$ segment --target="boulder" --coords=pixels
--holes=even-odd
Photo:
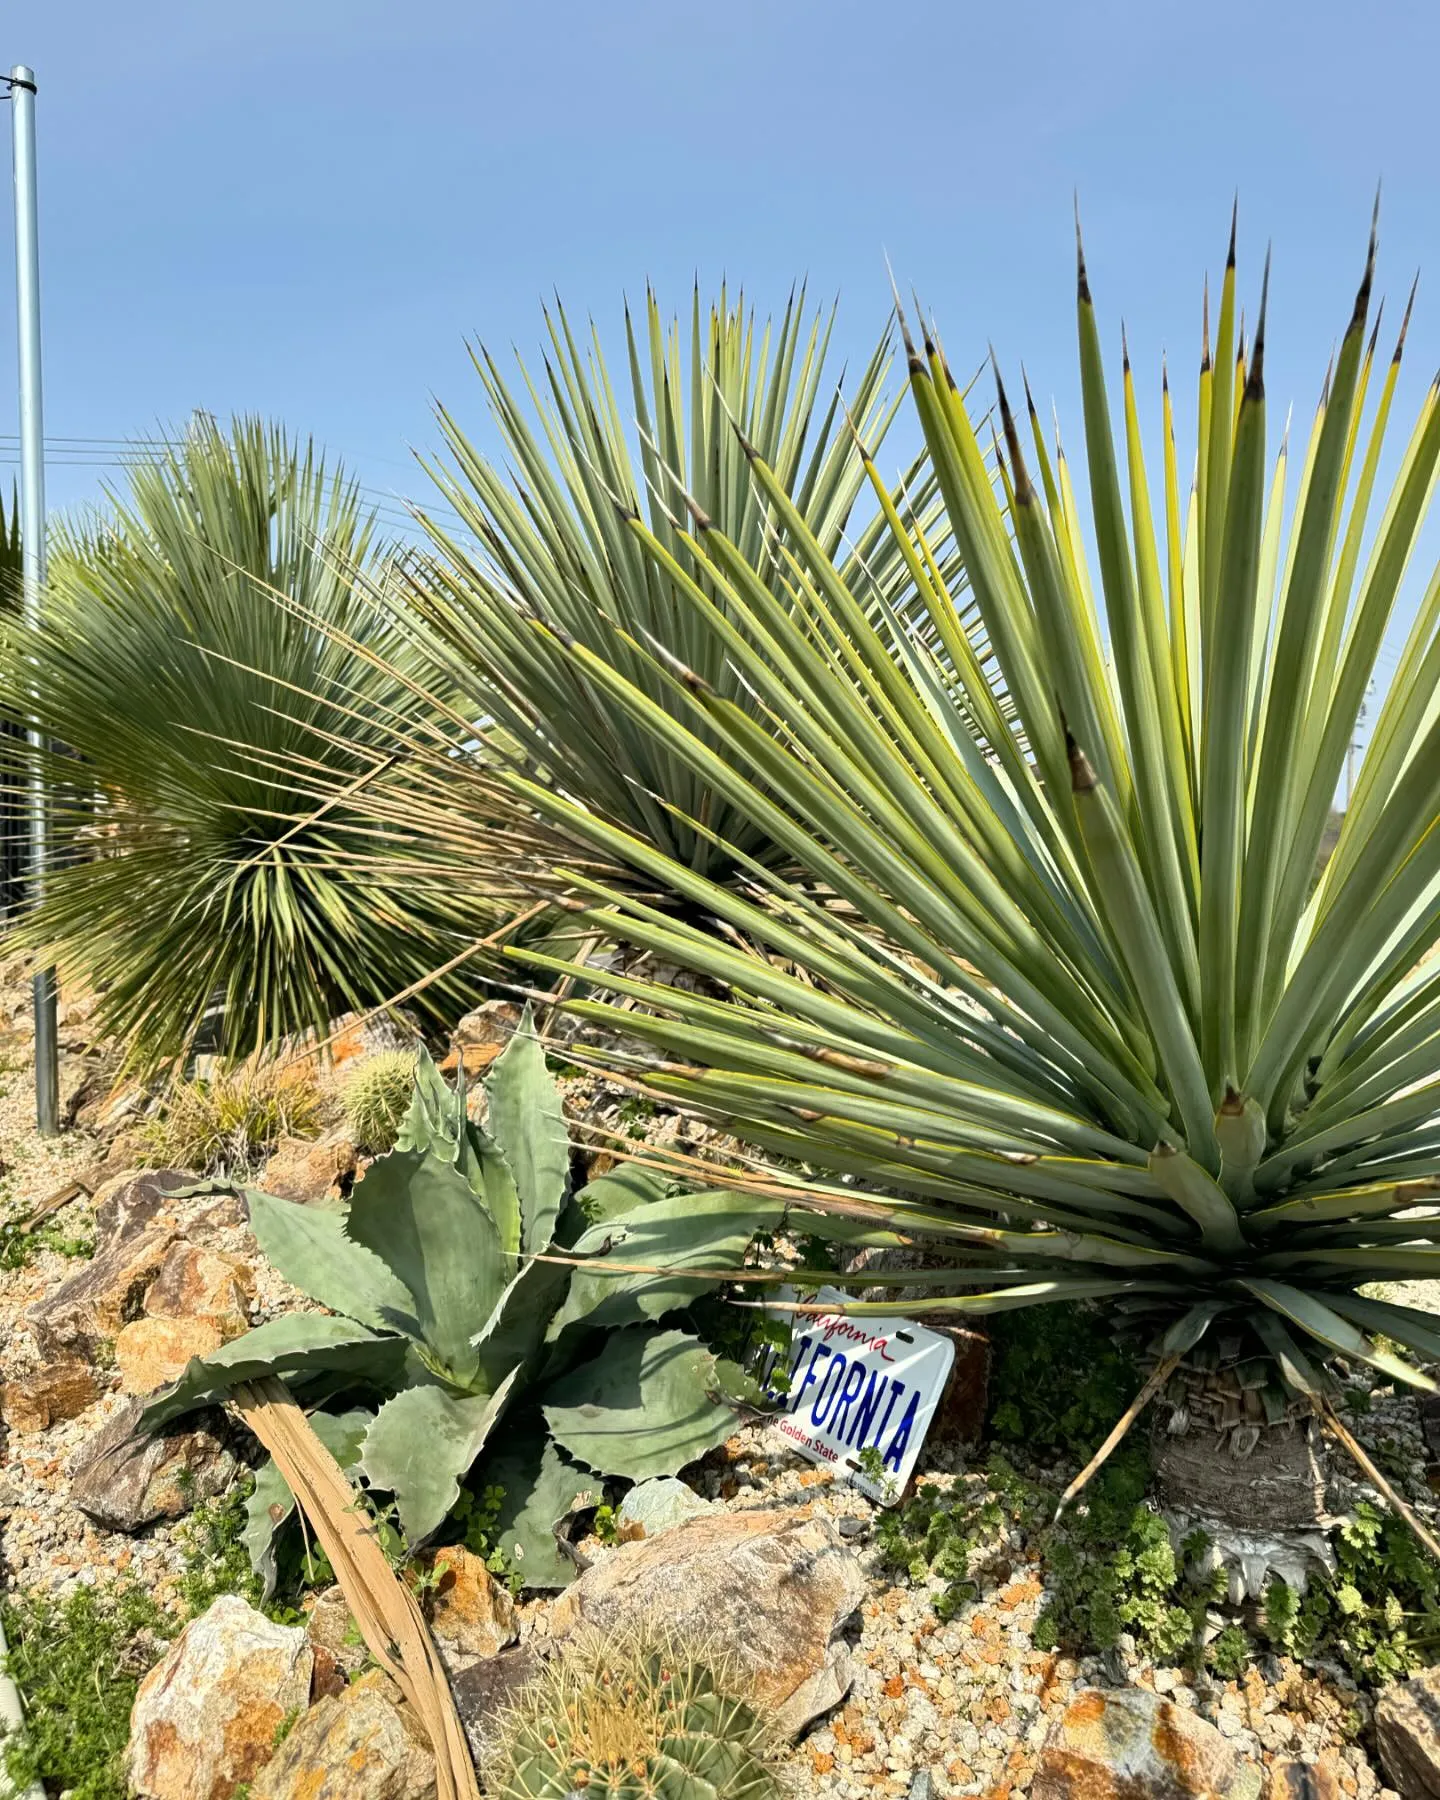
[[[265,1166],[257,1184],[265,1193],[288,1200],[309,1204],[339,1198],[354,1176],[357,1164],[357,1148],[343,1131],[336,1130],[317,1140],[307,1140],[291,1137],[282,1138]]]
[[[511,1001],[496,999],[484,1003],[463,1016],[457,1024],[452,1035],[452,1045],[467,1048],[493,1046],[498,1050],[504,1047],[521,1023],[522,1009]]]
[[[505,1649],[500,1654],[471,1663],[450,1682],[459,1716],[478,1770],[483,1778],[488,1765],[502,1748],[500,1726],[507,1709],[517,1702],[522,1692],[544,1668],[541,1658],[528,1644]]]
[[[1380,1763],[1389,1783],[1407,1800],[1440,1800],[1440,1667],[1428,1669],[1405,1682],[1391,1685],[1381,1694],[1375,1709],[1375,1732]]]
[[[424,1730],[392,1681],[379,1671],[371,1671],[337,1695],[322,1698],[299,1718],[249,1789],[249,1800],[432,1800],[436,1793],[435,1760]]]
[[[1110,1691],[1080,1690],[1049,1731],[1030,1790],[1031,1800],[1088,1800],[1097,1795],[1124,1795],[1126,1800],[1259,1800],[1263,1778],[1257,1766],[1244,1760],[1214,1725],[1148,1690],[1129,1688]]]
[[[145,1318],[123,1326],[115,1337],[114,1352],[123,1390],[130,1395],[147,1395],[178,1378],[192,1358],[208,1356],[226,1340],[219,1327],[210,1319]]]
[[[443,1072],[454,1073],[463,1061],[467,1075],[483,1074],[503,1050],[521,1021],[522,1010],[512,1002],[497,999],[485,1003],[465,1015],[454,1028],[449,1052],[439,1066]]]
[[[1327,1764],[1284,1758],[1273,1763],[1268,1771],[1265,1800],[1344,1800],[1339,1779],[1333,1767]]]
[[[87,1363],[78,1359],[62,1359],[36,1372],[0,1385],[0,1418],[16,1435],[27,1435],[46,1430],[53,1425],[75,1417],[100,1398],[101,1388],[95,1373]]]
[[[53,1357],[73,1356],[92,1361],[105,1353],[123,1325],[141,1315],[145,1295],[180,1233],[178,1218],[169,1195],[194,1178],[178,1170],[129,1172],[107,1183],[95,1193],[96,1249],[93,1258],[45,1299],[30,1308],[27,1317],[41,1349]]]
[[[714,1503],[701,1497],[677,1477],[669,1476],[642,1481],[629,1491],[622,1502],[617,1517],[618,1532],[622,1541],[645,1538],[651,1539],[691,1518],[701,1516],[714,1510]]]
[[[116,1531],[137,1532],[161,1520],[181,1517],[197,1501],[216,1497],[228,1487],[239,1465],[224,1441],[222,1416],[216,1412],[195,1415],[154,1433],[137,1428],[142,1403],[134,1399],[79,1452],[71,1467],[70,1503],[99,1526]]]
[[[101,1137],[114,1133],[125,1121],[138,1118],[143,1112],[150,1096],[144,1085],[132,1078],[122,1077],[102,1094],[82,1101],[75,1114],[75,1125]]]
[[[486,1568],[484,1559],[460,1546],[448,1546],[426,1553],[420,1564],[430,1575],[439,1570],[437,1583],[427,1591],[427,1612],[430,1629],[447,1670],[453,1673],[476,1659],[495,1656],[519,1634],[512,1594]]]
[[[954,1361],[927,1437],[932,1450],[974,1445],[982,1439],[988,1413],[991,1348],[987,1331],[971,1327],[961,1328],[921,1318],[929,1328],[951,1338],[955,1346]]]
[[[241,1067],[245,1074],[262,1070],[308,1073],[318,1079],[357,1060],[384,1051],[412,1048],[422,1035],[418,1023],[397,1010],[388,1014],[373,1015],[349,1012],[331,1020],[322,1040],[312,1028],[284,1039],[250,1056]]]
[[[254,1277],[248,1264],[241,1258],[186,1241],[173,1244],[143,1300],[145,1314],[154,1319],[207,1319],[215,1324],[227,1340],[249,1328],[249,1304],[254,1294]]]
[[[369,1651],[355,1623],[343,1592],[338,1585],[325,1589],[308,1603],[305,1629],[317,1656],[323,1652],[345,1676],[358,1673],[369,1660]]]
[[[623,1544],[584,1572],[561,1596],[551,1614],[551,1631],[560,1638],[582,1623],[610,1633],[652,1622],[713,1643],[720,1658],[731,1662],[756,1702],[773,1715],[778,1729],[793,1736],[845,1695],[850,1679],[849,1653],[837,1634],[866,1594],[866,1582],[859,1563],[828,1520],[777,1510],[709,1514],[675,1526],[656,1539]]]
[[[113,1243],[137,1233],[143,1228],[159,1222],[176,1223],[173,1195],[178,1190],[195,1182],[197,1177],[187,1171],[134,1168],[118,1172],[95,1189],[92,1199],[95,1215],[97,1251],[109,1248]]]
[[[418,1023],[406,1013],[393,1012],[376,1015],[348,1013],[331,1022],[329,1047],[325,1053],[331,1067],[337,1069],[369,1056],[388,1051],[413,1048],[422,1036]]]
[[[223,1596],[184,1629],[166,1654],[141,1683],[132,1709],[130,1738],[125,1757],[126,1774],[137,1800],[232,1800],[237,1788],[254,1779],[272,1756],[282,1725],[308,1705],[313,1657],[303,1629],[273,1624],[237,1596]]]

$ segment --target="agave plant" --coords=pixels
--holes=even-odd
[[[251,1192],[245,1197],[257,1241],[277,1270],[330,1313],[291,1314],[265,1323],[201,1360],[146,1406],[145,1422],[156,1427],[261,1375],[280,1375],[309,1407],[317,1434],[372,1492],[392,1496],[402,1530],[414,1546],[440,1528],[478,1458],[478,1479],[505,1492],[495,1540],[527,1586],[564,1586],[575,1569],[557,1548],[554,1527],[565,1515],[597,1498],[600,1479],[672,1474],[732,1432],[737,1405],[759,1394],[744,1373],[670,1318],[740,1265],[755,1230],[780,1218],[784,1200],[721,1192],[670,1196],[657,1177],[625,1167],[570,1194],[568,1141],[559,1098],[527,1017],[486,1080],[488,1131],[468,1119],[463,1070],[453,1091],[421,1052],[410,1110],[394,1151],[372,1164],[344,1206],[330,1211]],[[274,1583],[277,1539],[295,1504],[272,1462],[259,1471],[246,1536],[257,1571]]]
[[[1031,407],[1025,435],[996,377],[1005,448],[999,494],[936,333],[908,341],[910,389],[954,537],[1015,712],[1017,730],[985,729],[987,689],[960,664],[943,675],[917,650],[899,667],[867,609],[865,585],[826,551],[758,446],[735,426],[755,489],[784,531],[785,603],[732,535],[699,512],[661,532],[632,512],[629,538],[690,608],[641,683],[581,643],[555,640],[586,682],[794,859],[796,881],[739,851],[752,894],[730,891],[540,782],[515,782],[532,805],[725,922],[720,938],[570,871],[609,928],[719,983],[704,993],[617,977],[620,1000],[578,1002],[583,1016],[649,1044],[636,1079],[751,1140],[812,1194],[865,1207],[950,1262],[905,1278],[934,1288],[926,1310],[970,1313],[1085,1297],[1150,1333],[1163,1369],[1187,1351],[1249,1361],[1246,1404],[1260,1420],[1327,1399],[1325,1365],[1342,1356],[1424,1388],[1434,1385],[1404,1353],[1440,1358],[1436,1319],[1366,1289],[1439,1272],[1440,1104],[1440,966],[1426,956],[1440,933],[1439,573],[1425,587],[1329,860],[1315,876],[1342,769],[1440,469],[1440,392],[1428,389],[1387,491],[1379,479],[1406,328],[1385,360],[1370,329],[1371,253],[1288,500],[1287,446],[1268,464],[1264,288],[1251,345],[1237,336],[1234,241],[1200,375],[1194,482],[1184,489],[1168,384],[1161,383],[1159,492],[1153,492],[1128,355],[1117,435],[1082,251],[1077,315],[1091,516],[1082,516]],[[724,688],[676,660],[698,632],[719,634],[736,675]],[[939,621],[949,606],[945,589],[902,531],[894,546]]]
[[[404,645],[356,592],[357,571],[381,582],[385,563],[354,485],[274,427],[242,418],[227,431],[201,417],[180,442],[135,459],[109,513],[58,534],[41,628],[6,620],[0,708],[35,719],[53,746],[39,761],[53,800],[54,863],[26,934],[100,993],[104,1027],[147,1066],[182,1055],[210,1009],[219,1008],[223,1047],[237,1051],[386,999],[431,967],[435,943],[459,942],[454,909],[415,879],[402,831],[358,818],[344,796],[384,767],[379,741],[405,717]],[[488,913],[472,900],[464,923]]]
[[[473,755],[471,724],[484,725],[483,753],[544,780],[693,870],[722,877],[748,856],[773,861],[777,847],[763,822],[621,707],[566,645],[581,647],[662,709],[673,705],[664,656],[672,654],[753,719],[764,711],[728,650],[729,613],[717,590],[717,620],[677,596],[670,572],[635,539],[624,518],[643,513],[657,542],[676,552],[684,535],[674,516],[690,505],[723,529],[782,608],[790,608],[790,515],[837,566],[902,654],[910,634],[934,627],[932,612],[913,615],[916,545],[948,594],[963,597],[963,584],[923,458],[866,509],[867,471],[858,433],[882,439],[897,404],[884,392],[892,354],[888,330],[845,400],[826,383],[833,314],[808,314],[803,290],[773,327],[724,290],[707,312],[696,288],[687,331],[647,292],[644,325],[625,317],[628,406],[622,409],[593,326],[586,345],[560,306],[546,317],[550,343],[541,384],[521,368],[521,394],[482,349],[473,358],[510,465],[488,462],[446,409],[438,414],[450,459],[431,470],[449,510],[417,508],[431,545],[410,567],[406,625],[431,662],[427,687],[462,696],[442,711],[461,730],[455,748]],[[423,743],[405,787],[368,796],[376,815],[441,829],[452,797],[451,769]],[[973,614],[950,609],[940,623],[945,645],[961,639],[965,657],[988,663],[988,648]],[[784,509],[752,481],[737,426],[774,472]]]

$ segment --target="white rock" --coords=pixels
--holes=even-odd
[[[280,1725],[308,1705],[314,1656],[303,1629],[274,1625],[237,1596],[224,1596],[189,1624],[141,1684],[132,1711],[125,1770],[137,1800],[230,1800],[236,1788],[252,1780],[272,1755]]]
[[[714,1510],[714,1503],[702,1498],[677,1477],[669,1476],[642,1481],[627,1493],[620,1506],[616,1521],[621,1526],[639,1527],[646,1538],[653,1538],[689,1519]]]

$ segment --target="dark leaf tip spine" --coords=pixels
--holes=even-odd
[[[995,381],[1003,433],[1014,470],[1016,502],[1027,505],[1035,497],[1024,460],[1017,430],[993,347],[990,346],[990,358]]]
[[[1419,276],[1418,270],[1410,290],[1400,330],[1392,360],[1397,363],[1401,360],[1418,288]]]
[[[1075,199],[1075,224],[1077,267],[1077,294],[1079,303],[1083,305],[1092,304],[1092,299],[1082,239],[1077,193]]]
[[[1028,379],[1028,373],[1022,363],[1022,380],[1025,396],[1027,409],[1029,416],[1032,421],[1038,422],[1038,414]]]
[[[1245,389],[1246,397],[1255,400],[1262,399],[1264,394],[1263,370],[1268,292],[1270,275],[1271,253],[1268,247],[1262,280],[1261,297],[1252,357]]]
[[[1211,365],[1208,282],[1208,275],[1203,285],[1202,298],[1202,348],[1201,371],[1202,376],[1210,371]]]
[[[1065,736],[1073,793],[1082,794],[1092,792],[1098,785],[1098,777],[1094,768],[1074,737],[1067,727]]]
[[[1373,357],[1377,347],[1379,334],[1384,313],[1384,298],[1382,297],[1373,322],[1371,334],[1366,347],[1366,358],[1367,364]]]
[[[1367,314],[1373,284],[1378,244],[1379,193],[1377,189],[1367,250],[1366,264],[1356,298],[1350,330],[1360,329]]]

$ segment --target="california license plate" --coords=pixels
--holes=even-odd
[[[949,1377],[954,1357],[954,1341],[902,1317],[847,1316],[839,1311],[817,1315],[796,1315],[792,1332],[789,1383],[776,1427],[797,1450],[883,1504],[895,1504],[910,1478]]]

